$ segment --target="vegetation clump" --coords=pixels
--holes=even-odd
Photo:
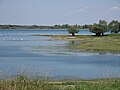
[[[112,32],[110,33],[116,33],[120,32],[120,22],[116,20],[114,20],[110,22],[108,26],[110,31]]]
[[[90,27],[90,32],[97,34],[95,35],[97,36],[104,35],[104,33],[108,31],[107,26],[107,22],[105,20],[101,20],[100,19],[99,24],[95,24]]]
[[[119,78],[113,79],[106,79],[90,80],[76,80],[78,81],[72,80],[52,80],[41,78],[29,78],[25,76],[17,76],[17,77],[9,79],[4,80],[0,80],[0,90],[120,90],[120,80]]]
[[[70,41],[75,42],[73,41],[78,41],[80,42],[76,44],[72,43],[74,44],[68,44],[66,47],[73,49],[76,49],[81,51],[82,49],[82,51],[93,52],[108,53],[120,53],[120,34],[108,34],[110,35],[105,35],[104,37],[102,36],[98,36],[100,37],[93,35],[94,36],[90,35],[76,35],[75,38],[68,38],[71,36],[67,35],[60,35],[50,36],[54,39],[61,40],[67,40],[68,42]]]
[[[72,36],[75,36],[75,33],[78,33],[80,31],[78,27],[76,26],[69,26],[67,30],[68,30],[69,34],[72,34]]]

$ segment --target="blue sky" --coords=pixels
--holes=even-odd
[[[112,20],[119,20],[120,22],[120,0],[0,0],[0,24],[11,24],[30,25],[34,25],[32,24],[39,25],[46,25],[65,24],[81,24],[79,25],[86,24],[96,23],[100,20],[98,19],[103,19],[109,22]]]

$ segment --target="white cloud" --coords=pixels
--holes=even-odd
[[[116,6],[114,6],[110,9],[113,10],[119,10],[120,8]]]
[[[78,13],[81,11],[79,10],[74,11],[77,13]]]
[[[82,7],[84,8],[80,9],[80,12],[87,12],[89,8],[90,7]]]
[[[87,10],[83,9],[79,9],[81,10],[76,10],[75,13],[87,12]]]
[[[70,11],[69,14],[73,14],[74,12],[75,11]]]
[[[87,10],[85,9],[80,9],[80,12],[87,12]]]
[[[87,7],[82,7],[85,9],[89,9],[89,7],[85,6]]]
[[[75,14],[84,13],[88,11],[89,7],[83,7],[83,8],[75,10],[76,11],[70,11],[68,14],[68,15],[73,14]]]

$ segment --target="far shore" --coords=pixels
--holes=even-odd
[[[0,29],[1,30],[68,30],[66,29],[26,29],[22,28],[24,29]],[[79,29],[82,30],[88,30],[88,28],[84,29]]]
[[[65,29],[0,29],[1,30],[67,30]]]

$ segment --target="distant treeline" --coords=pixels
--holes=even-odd
[[[0,25],[0,29],[68,29],[70,25],[71,26],[76,27],[79,29],[84,29],[88,28],[91,29],[91,27],[96,27],[98,28],[102,26],[102,29],[106,28],[106,30],[105,31],[109,29],[113,30],[110,32],[118,32],[116,33],[120,32],[120,22],[117,20],[112,20],[112,21],[108,23],[107,21],[103,20],[99,20],[99,24],[96,23],[92,24],[79,25],[75,24],[77,25],[72,25],[66,24],[60,25],[46,26],[32,25]],[[97,30],[100,31],[102,30]],[[97,28],[93,28],[95,29]]]
[[[66,29],[70,26],[67,24],[63,24],[65,25],[59,25],[49,26],[45,26],[33,25],[29,26],[25,25],[0,25],[0,29]],[[76,26],[80,29],[90,28],[88,27],[91,25],[73,25]]]

